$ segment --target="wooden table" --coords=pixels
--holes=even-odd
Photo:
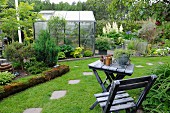
[[[102,63],[99,59],[98,61],[96,61],[90,64],[88,64],[89,68],[92,69],[95,75],[97,80],[101,87],[103,91],[103,92],[107,92],[109,89],[111,85],[112,81],[122,79],[127,75],[130,76],[132,75],[134,70],[134,66],[133,64],[125,65],[123,68],[116,63],[114,63],[109,66],[104,65],[103,62]],[[97,70],[104,71],[106,76],[106,78],[103,82],[101,79],[97,71]],[[90,108],[91,110],[96,106],[98,102],[96,101]],[[106,83],[108,83],[107,87],[106,84]],[[108,80],[109,82],[109,83],[107,82]]]

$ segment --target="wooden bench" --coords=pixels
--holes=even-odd
[[[150,76],[146,76],[138,78],[129,79],[125,80],[117,80],[113,81],[113,82],[110,88],[109,92],[105,92],[93,95],[96,97],[97,101],[100,105],[103,111],[103,113],[106,113],[117,112],[121,110],[126,110],[126,113],[136,113],[136,112],[139,108],[139,107],[142,103],[149,91],[155,81],[157,77],[156,75],[152,75]],[[136,103],[135,100],[124,90],[129,90],[138,88],[142,88],[142,87],[144,88],[141,93]]]

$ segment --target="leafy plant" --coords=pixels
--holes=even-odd
[[[59,46],[60,47],[60,51],[65,53],[66,57],[70,57],[71,52],[75,51],[74,50],[74,48],[70,45],[64,45],[66,44]]]
[[[84,48],[82,47],[79,47],[75,48],[74,52],[71,53],[71,56],[72,54],[74,58],[82,58],[83,57],[82,52]]]
[[[154,41],[157,35],[158,35],[158,31],[155,24],[152,22],[146,22],[148,23],[143,24],[142,28],[138,31],[138,36],[141,38],[145,39],[150,43],[154,43]]]
[[[55,42],[55,39],[50,37],[50,33],[46,30],[42,30],[39,35],[37,40],[36,40],[34,45],[35,53],[36,60],[41,62],[42,61],[48,66],[54,66],[56,64],[57,60],[58,52],[59,50]]]
[[[122,56],[124,54],[125,54],[130,57],[131,53],[131,51],[130,50],[120,49],[115,49],[114,52],[113,56],[114,58],[118,58]]]
[[[21,66],[22,70],[24,66],[24,59],[28,59],[33,56],[34,56],[34,51],[31,45],[25,46],[24,45],[24,44],[17,42],[13,42],[13,43],[7,46],[5,50],[5,57],[10,61],[14,62],[18,62]]]
[[[59,52],[58,55],[58,59],[62,59],[66,58],[65,53],[63,52]]]
[[[0,85],[4,85],[11,82],[12,80],[15,76],[9,72],[5,71],[7,72],[1,72],[0,75]]]
[[[157,79],[155,83],[151,89],[149,93],[146,98],[146,99],[143,103],[143,107],[146,112],[155,113],[167,113],[169,112],[170,104],[169,105],[170,101],[170,81],[169,83],[170,79],[170,64],[166,63],[167,64],[160,65],[153,69],[152,68],[151,74],[153,74],[157,75],[158,78]]]
[[[97,39],[96,37],[95,47],[96,49],[101,50],[109,50],[110,49],[110,45],[109,40],[111,39],[104,37],[98,37]]]
[[[89,50],[85,50],[87,51],[84,51],[84,55],[83,56],[85,57],[89,57],[93,55],[93,52]]]
[[[49,69],[47,68],[45,63],[44,62],[40,62],[36,61],[36,59],[35,58],[31,58],[29,62],[27,62],[24,64],[25,68],[29,73],[34,74],[38,74],[44,71],[45,70]]]

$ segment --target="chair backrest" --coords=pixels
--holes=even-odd
[[[109,97],[108,99],[105,107],[104,110],[105,113],[109,112],[111,106],[118,91],[130,90],[133,89],[140,88],[144,87],[144,89],[141,93],[136,103],[136,111],[142,103],[149,91],[155,81],[157,77],[156,75],[151,75],[149,76],[145,76],[137,78],[128,79],[124,80],[119,80],[113,81],[109,92]]]

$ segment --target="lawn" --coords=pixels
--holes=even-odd
[[[57,78],[45,83],[36,86],[11,96],[0,101],[0,113],[22,113],[25,109],[30,108],[43,108],[42,113],[67,113],[65,112],[74,113],[100,113],[102,109],[98,106],[96,106],[93,110],[89,110],[89,108],[95,101],[93,94],[98,93],[102,91],[101,88],[97,82],[95,76],[85,76],[84,77],[83,72],[87,72],[92,71],[88,68],[88,64],[96,60],[98,60],[98,58],[94,58],[90,59],[84,60],[71,61],[63,62],[59,62],[59,64],[63,64],[71,66],[70,67],[70,72],[69,72],[61,77]],[[132,76],[127,76],[126,78],[138,77],[140,76],[147,75],[150,70],[160,64],[157,62],[162,62],[164,63],[169,62],[170,57],[166,56],[168,57],[132,57],[130,62],[136,65],[140,65],[145,66],[140,68],[135,67],[134,72]],[[58,90],[67,90],[67,92],[66,96],[57,100],[50,100],[50,97],[53,91],[57,91]],[[77,79],[81,80],[80,83],[71,85],[67,83],[70,80],[75,80],[73,79]],[[145,64],[148,63],[152,63],[153,65],[152,66]],[[135,97],[136,93],[138,92],[133,92]],[[101,77],[104,78],[104,76]]]

